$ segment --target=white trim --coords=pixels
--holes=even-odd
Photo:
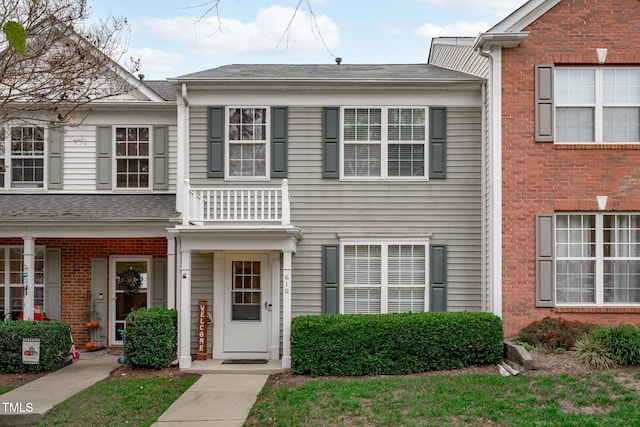
[[[0,124],[0,129],[4,134],[4,138],[0,139],[0,143],[4,148],[4,153],[0,153],[0,158],[4,159],[4,171],[0,172],[4,174],[4,186],[0,186],[0,191],[4,191],[14,193],[42,193],[47,191],[48,187],[48,175],[50,159],[49,140],[50,128],[42,124],[36,124],[20,121],[13,121],[10,123],[4,124]],[[43,149],[42,156],[21,156],[12,154],[11,131],[12,127],[31,128],[43,128]],[[12,174],[12,159],[31,159],[35,160],[42,159],[43,164],[42,169],[42,186],[28,186],[29,183],[37,184],[41,181],[33,181],[25,182],[27,186],[13,185]],[[19,180],[16,184],[24,182]]]
[[[558,4],[562,0],[530,0],[497,24],[488,31],[489,33],[502,32],[517,32],[521,31],[543,15],[552,8]]]
[[[155,150],[154,133],[154,125],[139,125],[117,124],[112,126],[112,133],[111,150],[112,148],[111,165],[112,189],[118,193],[135,192],[149,192],[153,191],[154,170],[154,154]],[[118,187],[117,176],[117,160],[139,160],[146,158],[148,167],[147,174],[147,187]],[[148,152],[146,157],[141,155],[133,156],[129,155],[117,156],[116,128],[124,128],[126,133],[128,129],[148,129],[148,141],[135,140],[136,143],[144,142],[148,142]],[[138,179],[142,175],[138,170]]]
[[[291,333],[292,311],[292,253],[286,250],[283,254],[283,261],[282,272],[283,276],[282,283],[282,298],[283,302],[282,315],[282,339],[283,343],[282,356],[282,368],[286,369],[291,368],[291,349],[290,339]]]
[[[191,312],[191,252],[181,246],[180,257],[180,288],[178,294],[178,305],[179,309],[178,324],[178,356],[180,369],[186,369],[191,367],[191,354],[190,350],[191,342],[190,328]]]
[[[224,158],[225,166],[224,177],[226,181],[270,181],[271,141],[271,107],[264,105],[228,105],[224,107],[224,151],[225,153]],[[240,145],[245,144],[262,144],[263,142],[265,146],[265,176],[232,176],[230,173],[230,160],[231,162],[230,147],[231,143]],[[265,119],[264,117],[265,131],[264,140],[235,140],[232,142],[229,137],[229,129],[231,125],[229,119],[229,113],[231,109],[265,109]]]

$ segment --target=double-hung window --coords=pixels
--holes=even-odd
[[[227,129],[228,153],[227,164],[228,176],[232,178],[249,177],[267,177],[267,171],[268,147],[267,140],[269,133],[268,109],[257,107],[248,108],[242,107],[227,108]]]
[[[13,246],[8,247],[0,247],[0,314],[6,319],[17,319],[19,315],[23,310],[24,288],[23,267],[24,269],[24,254],[23,247]],[[35,254],[34,289],[34,302],[36,313],[40,313],[44,311],[44,276],[45,248],[37,245]]]
[[[342,109],[343,141],[342,147],[343,159],[343,178],[361,178],[398,179],[425,178],[427,132],[426,125],[426,107],[346,107]]]
[[[640,143],[640,68],[608,68],[596,67],[594,68],[555,68],[555,85],[556,142],[565,143]]]
[[[0,126],[0,188],[44,188],[45,129],[40,126]]]
[[[150,127],[115,127],[115,146],[116,178],[117,188],[149,188],[150,162]]]
[[[399,312],[422,312],[427,310],[427,242],[405,241],[380,241],[356,240],[341,242],[342,267],[342,314],[365,314]]]
[[[556,300],[557,304],[576,305],[599,305],[640,304],[640,214],[568,214],[556,215]]]

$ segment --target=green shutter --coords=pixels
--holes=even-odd
[[[288,107],[272,107],[271,112],[271,177],[275,177],[286,178],[288,170]]]
[[[60,127],[55,127],[48,130],[49,149],[48,160],[48,189],[53,190],[59,190],[63,189],[63,162],[64,140],[64,128]]]
[[[49,319],[59,321],[61,320],[61,262],[61,249],[57,248],[47,248],[45,252],[45,269],[44,312]]]
[[[96,188],[111,190],[112,188],[111,180],[112,174],[112,128],[110,127],[97,127],[97,139],[96,143],[97,147],[96,172]]]
[[[339,178],[340,173],[339,166],[339,153],[340,131],[340,107],[324,107],[322,113],[322,127],[323,149],[323,178]]]
[[[153,158],[154,164],[153,177],[153,190],[166,190],[169,188],[168,175],[168,161],[169,157],[168,153],[169,149],[168,134],[168,127],[162,126],[153,128]]]
[[[165,259],[153,259],[153,279],[152,289],[153,307],[159,307],[166,308],[167,300],[167,263]]]
[[[447,245],[430,245],[430,257],[429,261],[430,265],[430,312],[447,311],[447,293],[446,289],[447,275]]]
[[[322,245],[322,252],[323,255],[322,262],[323,304],[323,314],[335,314],[339,313],[339,245]]]
[[[554,70],[553,65],[537,65],[535,68],[535,142],[552,142],[554,139],[554,119],[553,80]]]
[[[434,179],[439,179],[446,178],[446,164],[447,160],[446,149],[446,137],[447,119],[446,108],[436,107],[429,109],[429,178]]]
[[[224,130],[225,126],[224,111],[224,107],[209,107],[207,119],[208,121],[207,147],[208,155],[207,159],[208,177],[224,177]]]
[[[91,328],[91,340],[102,346],[106,345],[106,334],[107,318],[106,303],[109,299],[108,288],[108,260],[104,258],[91,259],[91,318],[99,321],[99,327],[95,328]]]
[[[555,231],[554,224],[554,217],[552,214],[536,215],[536,307],[553,307],[555,304],[555,294],[554,290],[555,286],[554,255],[554,235]]]

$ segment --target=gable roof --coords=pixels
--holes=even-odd
[[[301,82],[353,82],[370,83],[385,82],[394,83],[403,82],[424,83],[428,82],[459,83],[465,82],[474,83],[483,82],[482,78],[468,74],[440,67],[430,64],[388,64],[326,65],[272,64],[256,65],[228,65],[181,76],[171,80],[179,82]]]

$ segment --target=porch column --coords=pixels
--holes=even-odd
[[[35,239],[32,237],[23,237],[24,243],[24,250],[23,257],[24,263],[22,272],[23,294],[23,320],[34,320],[34,280],[35,258]]]
[[[179,320],[178,329],[179,327],[179,369],[185,369],[191,367],[190,340],[190,319],[191,297],[191,252],[187,250],[181,252],[180,288],[179,295],[179,312],[178,316]]]
[[[282,367],[287,369],[291,368],[290,341],[292,312],[291,305],[291,291],[292,253],[286,250],[283,254],[283,306],[282,310],[283,316],[283,346]]]
[[[167,296],[167,309],[176,309],[176,242],[174,237],[167,237],[167,290],[166,288]]]

